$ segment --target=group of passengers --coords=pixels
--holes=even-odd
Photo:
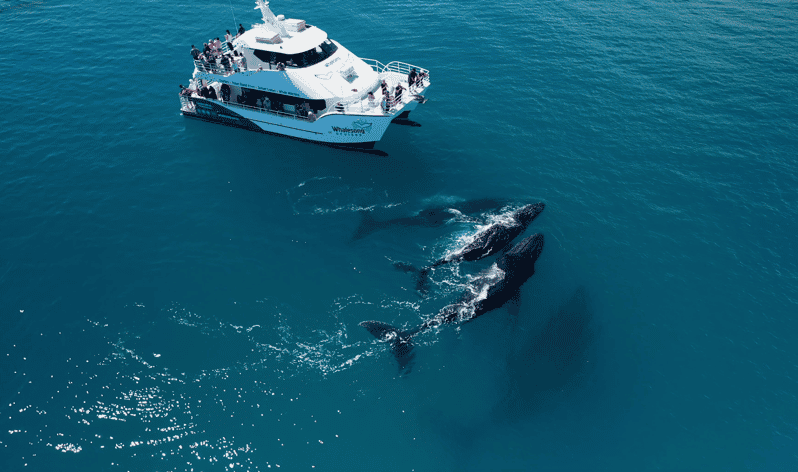
[[[307,101],[300,104],[289,108],[280,102],[271,100],[265,95],[256,95],[245,91],[236,97],[236,101],[240,104],[248,107],[259,108],[266,111],[270,111],[293,114],[306,119],[312,122],[316,120],[317,116],[315,111]],[[226,102],[230,102],[231,88],[226,84],[222,84],[218,95],[214,87],[202,81],[202,86],[198,85],[196,90],[180,85],[180,96],[187,97],[197,96],[208,99],[219,100]]]
[[[381,106],[384,112],[388,112],[393,108],[402,102],[402,96],[405,89],[400,82],[393,90],[393,96],[386,81],[382,80],[380,84],[382,95]],[[369,92],[368,99],[370,106],[375,107],[376,105],[376,99],[373,92]]]
[[[233,72],[237,72],[247,69],[246,58],[237,51],[222,53],[216,53],[212,51],[207,54],[203,53],[197,54],[198,67],[207,72],[228,74]],[[193,56],[196,49],[192,49],[192,56]]]
[[[203,85],[195,90],[190,88],[186,88],[181,83],[180,88],[180,96],[189,97],[196,95],[200,97],[205,98],[217,100],[218,96],[214,88],[208,85]]]
[[[190,53],[194,60],[199,62],[200,67],[208,72],[219,73],[217,72],[229,73],[247,69],[246,58],[233,48],[233,40],[245,32],[243,25],[239,23],[239,28],[235,37],[232,36],[230,30],[226,30],[225,39],[227,53],[219,37],[212,39],[203,44],[203,48],[201,51],[192,44]]]
[[[403,96],[406,89],[399,82],[391,92],[385,79],[380,82],[380,88],[382,93],[381,108],[386,113],[398,105],[402,103]],[[414,88],[423,86],[423,81],[427,78],[428,74],[423,71],[419,73],[415,68],[412,68],[408,76],[408,89],[412,92]],[[372,108],[377,106],[377,101],[373,92],[368,92],[368,98],[369,104]]]
[[[271,100],[268,96],[264,95],[254,98],[245,92],[236,99],[240,104],[253,107],[272,112],[292,114],[306,119],[311,122],[316,120],[317,116],[309,103],[305,102],[298,105],[288,105],[276,100]]]

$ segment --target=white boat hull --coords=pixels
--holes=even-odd
[[[314,121],[285,114],[279,114],[211,99],[192,96],[184,98],[181,110],[184,115],[202,120],[250,130],[291,137],[297,139],[322,143],[337,146],[365,148],[371,149],[382,137],[393,119],[399,117],[372,113],[356,114],[351,113],[341,114],[326,114]],[[405,118],[409,112],[417,108],[418,102],[412,101],[404,104],[400,118]]]
[[[287,136],[293,138],[335,145],[370,148],[382,137],[391,121],[391,116],[340,114],[327,114],[314,121],[237,106],[224,102],[196,97],[187,97],[187,103],[181,109],[183,115],[240,128]]]

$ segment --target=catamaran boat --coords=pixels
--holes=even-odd
[[[359,58],[336,41],[329,39],[325,32],[300,20],[273,14],[266,0],[257,0],[257,8],[261,10],[263,23],[256,24],[209,54],[198,56],[189,88],[181,89],[180,98],[182,115],[241,128],[337,146],[371,149],[381,138],[392,121],[406,120],[410,112],[427,100],[423,97],[430,85],[429,70],[397,61],[384,64],[376,60]]]

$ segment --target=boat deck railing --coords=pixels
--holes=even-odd
[[[375,59],[362,58],[360,59],[370,66],[379,74],[383,74],[387,72],[391,72],[401,74],[407,77],[414,67],[418,73],[424,73],[429,80],[429,70],[408,63],[397,61],[392,61],[386,65]]]
[[[269,70],[274,71],[278,71],[277,64],[266,62],[259,62],[258,68],[246,66],[245,68],[241,62],[231,63],[227,68],[218,62],[212,63],[204,63],[199,60],[195,60],[194,62],[196,69],[202,72],[206,72],[226,77],[241,71],[264,71]],[[297,68],[296,66],[286,65],[286,70]]]
[[[365,100],[343,104],[338,104],[331,106],[326,109],[318,111],[318,115],[315,118],[285,111],[274,110],[263,106],[255,106],[243,104],[232,101],[227,101],[220,99],[209,99],[202,97],[194,97],[192,98],[214,101],[227,106],[265,113],[307,122],[313,122],[325,116],[337,114],[343,115],[350,114],[372,114],[376,116],[393,116],[402,110],[404,104],[408,103],[413,99],[411,96],[402,94],[401,103],[391,100],[389,109],[385,110],[382,103],[378,101],[373,104]],[[189,97],[180,95],[181,109],[182,111],[192,112],[196,109],[194,103]]]
[[[393,61],[386,65],[377,60],[364,58],[363,61],[379,74],[383,74],[392,72],[407,76],[410,74],[411,69],[415,68],[418,73],[424,73],[428,81],[429,79],[429,70],[403,62]],[[204,63],[198,59],[194,61],[195,67],[199,70],[225,76],[231,75],[238,70],[246,71],[247,70],[257,70],[244,67],[239,63],[231,63],[227,68],[218,62],[210,63],[211,62]],[[272,64],[266,62],[269,66],[268,70],[272,70]]]
[[[232,101],[217,100],[221,103],[225,105],[246,109],[259,112],[264,112],[284,117],[311,122],[317,120],[319,117],[313,118],[296,113],[291,113],[291,112],[275,110],[264,106],[255,106],[243,104]]]
[[[226,67],[217,62],[213,63],[204,63],[199,60],[195,60],[194,62],[196,69],[202,72],[207,72],[215,75],[228,76],[240,71],[249,70],[236,63]]]

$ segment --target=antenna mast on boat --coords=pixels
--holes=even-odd
[[[237,31],[236,24],[237,26],[237,23],[234,12],[231,2],[231,0],[228,0],[231,10],[231,13],[233,17],[234,21],[234,25],[233,30],[234,32]]]
[[[275,25],[276,23],[276,18],[272,11],[269,8],[269,0],[256,0],[257,5],[254,9],[260,9],[261,11],[264,23]]]

